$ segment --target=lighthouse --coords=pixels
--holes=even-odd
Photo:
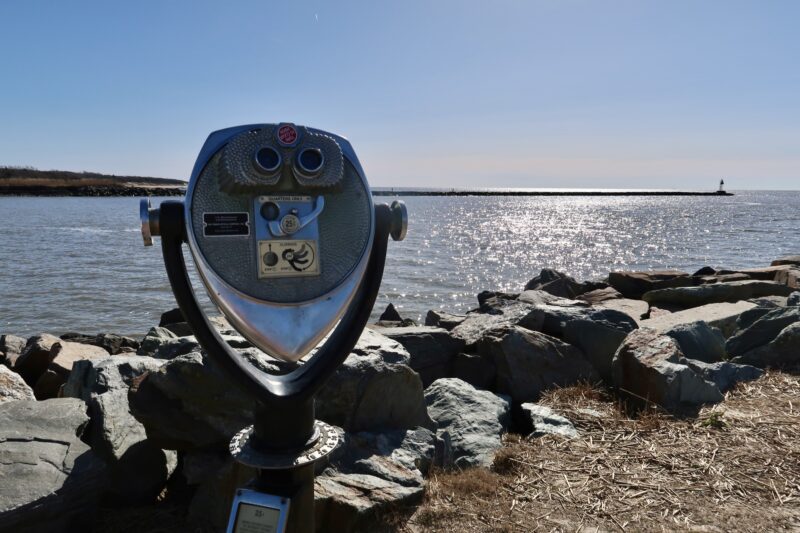
[[[721,179],[720,182],[718,192],[717,190],[718,194],[723,194],[725,193],[724,186],[724,179]]]

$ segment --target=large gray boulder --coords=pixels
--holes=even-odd
[[[604,288],[592,290],[579,296],[578,299],[585,301],[591,305],[596,305],[605,302],[617,299],[621,299],[623,298],[622,294],[612,287],[609,286]]]
[[[59,396],[61,387],[66,381],[75,363],[83,360],[104,359],[110,356],[106,350],[97,346],[66,341],[53,343],[50,353],[50,362],[45,373],[38,378],[34,387],[34,392],[37,398],[41,400],[52,398]]]
[[[375,525],[375,521],[397,509],[421,502],[425,489],[421,486],[408,486],[370,474],[329,471],[315,479],[315,522],[319,531],[325,531],[334,525],[337,532],[368,531]]]
[[[429,310],[426,316],[424,325],[427,326],[439,327],[449,331],[451,330],[460,324],[467,318],[466,315],[453,314],[438,310]]]
[[[106,481],[104,464],[80,438],[89,421],[84,402],[78,399],[62,398],[43,401],[16,401],[0,405],[0,503],[0,531],[17,532],[66,532],[89,530],[93,513]]]
[[[712,303],[735,302],[765,296],[788,296],[793,290],[787,286],[773,281],[751,280],[724,283],[710,284],[693,287],[683,287],[671,288],[649,291],[643,295],[642,299],[652,305],[660,305],[667,304],[690,308]]]
[[[740,382],[753,380],[758,378],[764,374],[764,370],[748,365],[737,364],[725,361],[709,363],[692,359],[682,359],[680,362],[687,365],[705,380],[715,384],[721,392],[725,392]]]
[[[748,364],[762,368],[771,367],[796,366],[800,361],[800,322],[795,322],[785,327],[769,344],[760,346],[732,359],[733,363]]]
[[[36,399],[32,390],[19,375],[1,364],[0,367],[0,404],[12,401],[25,400],[34,400]]]
[[[651,318],[640,322],[640,327],[664,332],[680,324],[688,324],[703,320],[710,326],[718,328],[726,338],[731,336],[737,328],[737,321],[743,313],[757,306],[753,302],[741,301],[734,303],[721,303],[709,304],[673,313],[660,313],[655,317],[651,306]]]
[[[0,363],[10,368],[13,368],[18,358],[26,346],[26,339],[8,334],[0,336]]]
[[[771,342],[784,328],[793,323],[800,321],[800,307],[773,308],[744,329],[736,332],[726,343],[726,348],[729,355],[733,357],[742,355],[747,352]]]
[[[401,344],[410,354],[409,366],[419,374],[425,387],[439,378],[450,374],[452,360],[455,355],[462,351],[465,345],[465,340],[451,336],[447,330],[441,328],[426,326],[386,328],[380,330],[381,334]]]
[[[609,284],[626,298],[635,299],[640,299],[644,293],[654,290],[673,287],[685,287],[695,285],[697,282],[685,272],[670,270],[664,270],[660,271],[640,272],[631,272],[623,271],[610,273],[608,278]]]
[[[45,373],[52,359],[51,352],[52,345],[62,340],[55,336],[47,334],[43,334],[29,338],[22,352],[16,360],[13,369],[20,374],[28,385],[34,386],[41,375]]]
[[[64,387],[64,395],[82,399],[87,402],[93,423],[88,434],[88,441],[96,453],[105,460],[109,467],[111,479],[110,491],[127,502],[151,500],[159,494],[176,468],[177,456],[176,452],[163,450],[147,439],[145,427],[131,415],[128,403],[128,390],[133,381],[144,373],[157,371],[165,361],[143,356],[130,356],[118,355],[99,360],[83,360],[76,363]]]
[[[254,400],[229,378],[227,374],[210,359],[197,351],[168,361],[156,370],[147,372],[132,381],[128,396],[130,409],[135,418],[144,425],[149,440],[158,448],[171,450],[226,449],[233,435],[244,427],[252,424]]]
[[[549,407],[533,403],[524,403],[520,405],[520,414],[521,429],[531,437],[539,437],[545,435],[557,435],[568,438],[574,438],[578,436],[578,432],[570,421],[566,418],[556,413]]]
[[[419,426],[433,426],[426,412],[423,396],[423,385],[419,375],[406,364],[390,362],[379,353],[354,354],[346,359],[316,396],[316,414],[318,418],[352,432],[415,428]]]
[[[800,291],[796,291],[789,295],[787,299],[786,305],[789,306],[800,306]]]
[[[676,340],[683,354],[688,358],[708,363],[715,363],[727,359],[725,346],[726,340],[719,329],[709,326],[704,320],[692,323],[675,325],[664,333]]]
[[[541,329],[543,317],[542,313],[537,311],[537,304],[513,300],[504,306],[495,308],[494,313],[470,313],[463,322],[451,330],[451,336],[464,342],[464,351],[474,351],[478,343],[488,331],[505,326],[519,325],[528,329],[536,330]],[[526,291],[539,293],[541,291]],[[549,294],[547,298],[552,298]]]
[[[627,333],[639,327],[636,321],[627,314],[616,310],[592,307],[588,308],[547,305],[540,305],[535,308],[528,322],[535,325],[541,323],[538,328],[533,328],[520,324],[528,329],[533,329],[558,338],[566,339],[569,330],[575,330],[575,326],[571,326],[573,322],[593,322],[608,329],[612,329]]]
[[[670,337],[648,329],[640,329],[629,334],[615,355],[612,365],[613,382],[623,392],[629,395],[635,401],[653,402],[671,411],[678,409],[684,405],[694,405],[719,402],[724,397],[716,385],[706,380],[685,364],[681,363],[683,355],[676,341]]]
[[[636,300],[624,298],[619,298],[617,299],[611,299],[599,302],[596,307],[600,307],[615,310],[624,313],[634,319],[637,323],[649,314],[650,308],[649,304],[641,300]]]
[[[795,267],[777,272],[774,278],[776,282],[784,285],[793,291],[800,289],[800,268]]]
[[[179,336],[163,326],[154,327],[149,330],[140,343],[140,346],[137,352],[140,355],[147,355],[151,356],[155,355],[159,348],[163,345],[171,343],[177,340]]]
[[[436,436],[430,429],[419,427],[417,428],[379,432],[367,432],[345,433],[344,442],[339,450],[335,454],[339,457],[337,464],[351,465],[370,457],[377,456],[386,457],[410,470],[416,470],[422,475],[427,475],[436,460]]]
[[[495,388],[497,392],[508,395],[516,402],[535,401],[543,390],[554,387],[567,386],[582,381],[594,382],[599,380],[598,373],[577,348],[545,334],[528,330],[518,326],[496,328],[487,333],[479,343],[478,350],[480,354],[492,358],[497,370]]]
[[[429,414],[436,424],[439,433],[446,432],[449,436],[452,447],[454,464],[458,467],[482,466],[488,467],[492,464],[496,450],[502,446],[501,436],[509,425],[510,401],[490,392],[476,389],[467,383],[456,378],[444,378],[436,381],[425,390],[425,398]]]
[[[396,340],[390,338],[382,334],[383,329],[377,331],[368,327],[363,330],[356,345],[351,352],[354,354],[364,356],[377,356],[389,363],[397,363],[409,365],[411,357],[405,347]]]

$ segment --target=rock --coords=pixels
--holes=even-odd
[[[789,287],[772,281],[748,280],[691,287],[684,287],[670,288],[650,291],[644,294],[642,299],[651,304],[671,304],[686,307],[695,307],[711,303],[734,302],[758,297],[775,295],[780,296],[787,296],[792,292]]]
[[[150,356],[161,359],[172,359],[178,356],[187,354],[196,351],[200,351],[201,347],[194,336],[184,336],[168,340],[159,345],[155,351]],[[233,338],[234,344],[238,344],[240,339],[245,342],[240,346],[233,346],[242,348],[250,345],[240,337]],[[229,337],[223,336],[223,340],[229,341]],[[232,343],[228,342],[229,346]]]
[[[708,276],[715,275],[717,271],[713,268],[709,266],[704,266],[706,267],[703,267],[697,271],[692,275],[693,277],[704,276]]]
[[[495,390],[500,393],[507,394],[516,402],[536,400],[542,391],[555,386],[566,386],[581,381],[597,381],[599,377],[597,372],[577,348],[541,333],[514,326],[497,328],[487,333],[478,344],[479,354],[493,358],[497,371]]]
[[[696,284],[696,281],[684,272],[672,270],[665,270],[661,271],[641,272],[611,272],[608,277],[609,283],[612,287],[621,293],[624,297],[634,299],[640,299],[644,293],[655,290],[673,287],[687,287]]]
[[[789,306],[800,306],[800,291],[796,291],[789,295],[787,299],[787,301],[786,305]]]
[[[614,354],[623,341],[630,330],[615,327],[603,321],[583,320],[573,320],[566,324],[563,337],[568,343],[580,349],[586,359],[594,368],[602,379],[607,382],[611,382],[611,364]]]
[[[736,329],[734,334],[750,327],[754,323],[775,308],[773,307],[764,307],[760,306],[748,310],[742,313],[736,320]]]
[[[479,341],[489,331],[498,327],[518,325],[534,330],[542,329],[543,313],[536,311],[536,305],[516,301],[511,305],[504,307],[500,313],[495,314],[475,313],[469,314],[464,321],[450,332],[453,337],[464,341],[466,351],[474,351]]]
[[[742,302],[709,304],[677,312],[654,317],[640,322],[640,328],[648,328],[663,332],[677,325],[691,323],[703,320],[710,326],[718,328],[728,338],[737,328],[736,324],[737,320],[742,313],[756,306],[752,302]]]
[[[70,397],[43,401],[19,401],[4,403],[0,409],[0,480],[0,531],[48,531],[59,532],[86,531],[90,529],[93,512],[106,480],[104,464],[80,438],[89,421],[84,402]]]
[[[494,363],[491,357],[478,354],[459,353],[453,358],[452,363],[451,377],[460,379],[479,389],[491,389],[495,382],[496,370]]]
[[[425,326],[430,326],[442,328],[449,331],[462,323],[467,318],[466,315],[459,315],[433,310],[429,310],[426,316],[425,322]]]
[[[234,494],[236,489],[244,486],[256,476],[257,471],[234,461],[228,456],[224,456],[223,464],[214,470],[209,469],[201,483],[196,488],[188,509],[186,520],[191,527],[185,530],[196,533],[217,533],[226,530]]]
[[[179,308],[174,308],[170,310],[163,313],[162,314],[159,321],[158,327],[163,327],[172,324],[186,322],[182,312]]]
[[[602,378],[607,381],[610,379],[610,369],[611,359],[627,333],[637,328],[637,323],[631,316],[616,310],[601,308],[569,308],[546,305],[538,306],[530,322],[537,323],[537,313],[541,313],[541,326],[539,330],[546,334],[563,340],[579,348],[587,359],[597,370]]]
[[[733,357],[742,355],[751,350],[769,343],[787,326],[800,320],[800,307],[787,307],[785,308],[777,308],[769,311],[742,330],[737,331],[726,343],[726,349],[729,355]]]
[[[778,272],[775,277],[775,281],[788,287],[794,291],[795,290],[800,289],[800,268],[790,268],[792,269],[783,270]]]
[[[159,326],[150,329],[141,342],[137,353],[140,355],[154,355],[161,345],[167,344],[176,340],[178,336],[166,328]]]
[[[317,477],[315,483],[315,521],[318,531],[324,531],[334,523],[336,532],[370,531],[376,519],[401,507],[409,506],[420,502],[424,494],[424,488],[417,486],[409,487],[368,474],[347,474],[333,472]]]
[[[51,350],[53,344],[60,342],[60,338],[47,334],[43,334],[30,338],[27,342],[25,348],[16,360],[13,369],[22,376],[26,383],[30,386],[34,386],[39,377],[46,371],[52,359]]]
[[[406,430],[393,430],[379,433],[371,432],[346,433],[340,454],[343,458],[339,461],[346,464],[353,464],[362,459],[377,455],[387,457],[411,470],[416,469],[421,474],[426,475],[434,464],[436,440],[434,433],[427,428],[419,427]]]
[[[429,427],[433,425],[426,412],[423,394],[423,385],[419,375],[405,364],[388,362],[378,353],[353,354],[347,358],[316,396],[316,414],[319,419],[353,432],[414,428],[418,426]]]
[[[8,334],[0,336],[0,364],[3,364],[9,368],[14,368],[16,362],[26,345],[26,340],[23,338]]]
[[[187,322],[175,322],[177,323],[169,324],[162,327],[167,330],[173,333],[179,337],[189,337],[194,335],[194,332],[191,327]]]
[[[392,303],[389,303],[386,308],[384,312],[379,316],[379,321],[387,321],[402,322],[403,319]]]
[[[498,291],[483,291],[476,296],[479,304],[479,311],[486,313],[493,313],[496,308],[501,308],[517,300],[519,293],[509,293]]]
[[[672,311],[665,309],[660,308],[656,306],[650,306],[649,311],[645,318],[646,319],[652,319],[672,314]],[[640,322],[640,326],[642,325]]]
[[[709,326],[705,321],[699,321],[694,323],[677,325],[663,332],[676,340],[685,357],[707,363],[715,363],[726,359],[725,338],[719,329]]]
[[[782,367],[787,366],[792,367],[800,363],[800,322],[795,322],[782,329],[775,339],[765,345],[760,346],[732,359],[731,362],[739,364],[750,364],[760,368],[773,367]]]
[[[747,300],[755,304],[759,307],[775,308],[776,307],[787,307],[788,297],[778,296],[766,296],[764,297],[754,298]]]
[[[519,406],[522,414],[523,427],[523,431],[529,434],[529,437],[539,437],[546,434],[559,435],[568,438],[574,438],[578,436],[578,432],[570,421],[566,418],[555,413],[551,408],[533,403],[524,403]]]
[[[84,360],[76,362],[64,389],[64,396],[80,398],[87,402],[92,421],[88,435],[88,441],[95,452],[106,461],[110,471],[111,480],[110,491],[126,502],[142,502],[154,499],[161,491],[177,466],[177,453],[170,451],[164,451],[147,439],[145,428],[130,413],[128,402],[128,390],[133,381],[145,373],[157,371],[165,361],[143,356],[131,356],[119,355],[101,359]]]
[[[622,298],[622,294],[612,287],[605,287],[607,288],[598,289],[587,292],[579,296],[578,299],[585,301],[591,305],[595,305],[611,300]]]
[[[626,333],[639,327],[637,322],[627,314],[613,309],[566,307],[547,305],[539,305],[525,322],[534,326],[542,324],[538,327],[527,327],[522,321],[518,324],[529,329],[535,329],[549,335],[559,338],[565,338],[570,323],[577,321],[589,321],[604,325],[609,328],[617,329]]]
[[[649,304],[643,301],[623,298],[607,300],[596,304],[599,307],[615,310],[626,314],[638,322],[643,319],[648,315],[650,308]]]
[[[452,358],[464,349],[465,343],[462,339],[451,336],[447,330],[426,326],[418,326],[416,327],[388,328],[381,330],[381,334],[400,343],[410,354],[409,366],[420,375],[423,385],[426,386],[439,378],[450,374]]]
[[[741,274],[746,275],[749,279],[758,280],[766,280],[771,281],[776,280],[779,273],[791,269],[792,265],[773,265],[773,266],[762,268],[754,268],[734,270],[723,270],[718,272],[718,274],[730,275],[733,274]]]
[[[422,475],[416,468],[410,469],[400,464],[389,457],[378,455],[372,455],[372,456],[357,460],[351,467],[352,473],[372,475],[381,479],[386,480],[407,487],[424,487],[424,481]]]
[[[379,331],[374,331],[368,327],[364,329],[352,353],[357,355],[366,356],[374,355],[379,357],[384,361],[388,363],[397,363],[409,365],[411,356],[405,348],[399,342],[384,335]]]
[[[774,260],[771,264],[772,266],[787,265],[800,265],[800,255],[795,255],[791,256],[787,256]]]
[[[132,338],[114,334],[107,334],[103,333],[92,336],[75,333],[68,333],[60,336],[60,339],[72,342],[96,346],[105,349],[108,353],[113,355],[130,352],[135,352],[139,347],[139,342]]]
[[[61,396],[60,392],[65,380],[63,376],[52,370],[48,370],[40,376],[33,388],[36,399],[41,400],[56,398]]]
[[[447,432],[451,439],[455,465],[462,468],[473,466],[491,467],[496,450],[502,446],[501,436],[508,427],[510,405],[509,401],[488,391],[477,390],[466,382],[453,378],[444,378],[436,381],[425,390],[425,400],[428,407],[428,413],[435,422],[440,432]]]
[[[47,368],[47,371],[40,376],[33,388],[38,400],[42,400],[57,397],[61,387],[66,381],[74,365],[78,361],[89,359],[104,359],[110,356],[106,350],[97,346],[66,341],[62,341],[53,343],[50,354],[51,361]]]
[[[521,303],[537,306],[540,305],[547,305],[559,307],[589,307],[588,302],[580,299],[571,299],[558,297],[541,290],[526,290],[519,294],[517,301]]]
[[[670,337],[648,329],[640,329],[630,333],[615,355],[612,364],[613,383],[623,392],[631,396],[634,401],[646,401],[655,403],[672,412],[686,404],[695,405],[722,401],[723,397],[719,389],[712,383],[707,381],[685,364],[680,364],[683,355],[676,341]]]
[[[229,378],[214,362],[198,352],[192,352],[168,361],[156,370],[148,372],[132,381],[128,396],[131,413],[145,428],[148,439],[158,448],[176,450],[213,449],[226,449],[232,436],[244,427],[252,424],[254,400]]]
[[[567,298],[574,298],[587,292],[607,287],[606,283],[588,281],[580,283],[573,278],[564,273],[551,269],[543,269],[540,274],[528,282],[525,287],[525,290],[541,290],[556,296]]]
[[[727,283],[735,281],[742,281],[755,279],[749,275],[745,273],[737,272],[739,273],[729,273],[725,274],[720,272],[713,276],[705,276],[701,277],[702,284],[723,283]]]
[[[725,392],[738,383],[744,381],[750,381],[758,378],[764,374],[764,370],[748,365],[742,365],[724,361],[708,363],[692,359],[684,359],[680,362],[688,366],[704,379],[709,382],[714,383],[721,392]]]
[[[0,404],[13,401],[22,400],[35,400],[34,392],[31,389],[24,381],[21,376],[0,364]]]

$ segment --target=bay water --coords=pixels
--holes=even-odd
[[[390,242],[385,274],[375,316],[391,301],[405,317],[421,320],[429,308],[462,313],[477,305],[476,294],[484,289],[517,292],[544,267],[559,269],[581,280],[602,278],[611,270],[679,269],[691,272],[703,266],[738,268],[765,266],[779,256],[800,253],[800,191],[740,191],[733,196],[687,197],[676,196],[552,197],[401,197],[408,207],[410,223],[406,241]],[[109,332],[140,336],[157,323],[161,313],[175,306],[158,245],[144,249],[139,231],[138,198],[50,197],[0,197],[0,332],[26,336],[44,332],[59,334],[69,331],[89,333]],[[392,198],[376,197],[376,202],[391,202]],[[202,291],[197,276],[192,276],[197,289]]]

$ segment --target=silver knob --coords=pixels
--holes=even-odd
[[[390,208],[392,217],[390,230],[390,234],[393,240],[397,241],[401,241],[405,239],[407,233],[408,223],[408,215],[406,205],[401,201],[397,200],[392,203]]]
[[[152,208],[149,198],[140,200],[140,212],[141,230],[144,246],[153,246],[152,236],[160,236],[159,219],[160,208]]]

